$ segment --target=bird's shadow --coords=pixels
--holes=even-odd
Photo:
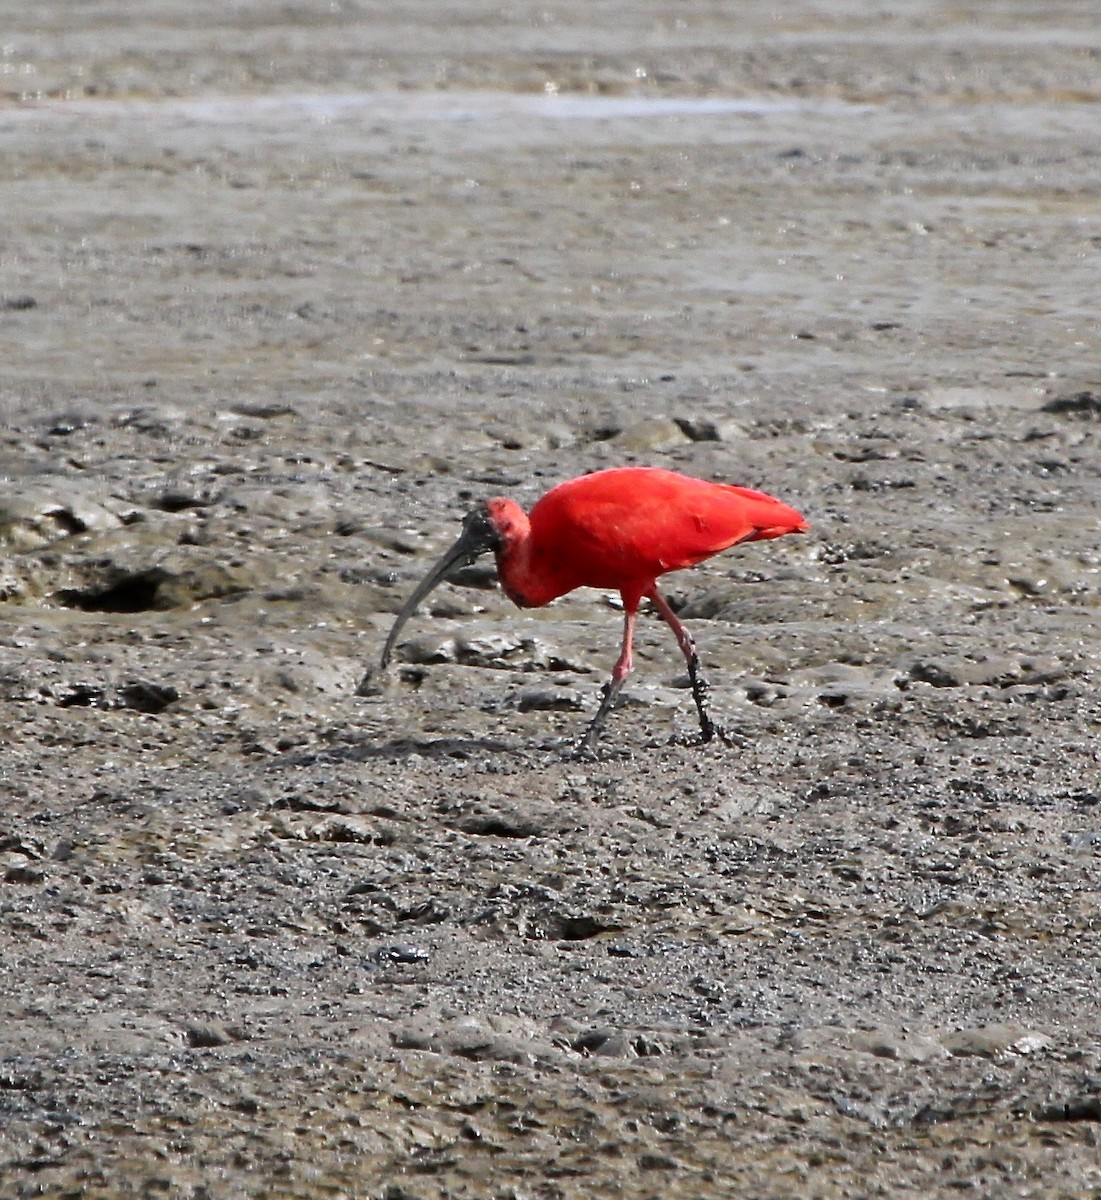
[[[511,745],[498,739],[449,737],[433,738],[398,737],[384,741],[355,743],[281,756],[278,761],[287,765],[299,767],[338,762],[361,762],[379,760],[401,761],[415,756],[433,759],[468,759],[488,754],[518,755],[529,747]]]
[[[598,764],[633,758],[633,751],[610,745],[582,751],[572,739],[554,738],[538,742],[509,743],[496,738],[472,738],[454,737],[422,738],[406,736],[380,741],[367,741],[278,755],[278,765],[298,768],[329,764],[380,761],[398,762],[417,757],[439,761],[448,759],[462,761],[493,755],[506,756],[513,760],[536,759],[545,764],[548,757],[562,763]]]

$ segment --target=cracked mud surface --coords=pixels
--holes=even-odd
[[[1101,1192],[1098,907],[1101,866],[1098,268],[1098,40],[1086,5],[987,5],[981,28],[932,3],[868,17],[861,5],[720,8],[694,3],[617,9],[439,6],[428,23],[418,8],[209,6],[48,5],[3,38],[4,268],[0,283],[0,722],[0,1196],[310,1197],[1082,1196]],[[717,716],[741,735],[736,749],[675,744],[695,727],[681,657],[660,620],[641,620],[636,668],[595,763],[567,759],[617,652],[620,616],[608,597],[587,591],[527,613],[511,608],[482,564],[440,589],[410,623],[376,695],[354,695],[403,600],[479,497],[502,493],[528,504],[558,479],[632,461],[766,489],[807,514],[812,533],[733,551],[665,583],[700,646]]]

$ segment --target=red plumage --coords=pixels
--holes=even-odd
[[[462,535],[414,592],[400,612],[383,650],[380,665],[385,667],[400,629],[421,599],[456,567],[491,549],[495,553],[500,581],[509,598],[522,607],[542,606],[580,586],[619,589],[623,600],[625,619],[622,647],[600,707],[580,746],[589,751],[631,668],[634,624],[640,600],[647,596],[673,631],[686,660],[704,742],[721,733],[706,710],[707,689],[691,637],[658,590],[655,580],[665,573],[696,564],[740,542],[769,539],[809,528],[800,513],[763,492],[684,476],[661,468],[632,467],[606,470],[562,483],[544,495],[528,514],[512,500],[501,497],[488,500],[466,518]]]
[[[568,560],[570,570],[583,586],[620,587],[625,582],[650,581],[669,571],[690,567],[739,542],[807,528],[799,513],[762,492],[687,477],[659,468],[625,468],[607,470],[563,483],[544,495],[532,509],[529,518],[535,555]]]

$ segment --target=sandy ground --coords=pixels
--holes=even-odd
[[[0,722],[0,1195],[108,1197],[787,1197],[1101,1196],[1101,911],[1099,343],[1101,47],[1092,3],[994,3],[977,24],[946,3],[435,5],[196,3],[26,5],[0,37],[0,412]],[[404,598],[478,498],[503,492],[529,504],[553,482],[602,466],[643,462],[769,490],[808,514],[811,534],[734,551],[666,582],[712,676],[716,714],[742,736],[737,748],[675,744],[694,718],[676,646],[659,620],[642,620],[637,669],[596,762],[568,758],[618,649],[620,617],[609,596],[581,592],[543,611],[513,610],[483,568],[440,590],[408,627],[378,695],[354,695]]]

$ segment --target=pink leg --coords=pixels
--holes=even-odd
[[[580,754],[589,754],[600,733],[626,679],[632,670],[633,660],[633,641],[638,601],[636,597],[633,607],[625,602],[623,641],[620,654],[614,666],[610,680],[604,685],[602,701],[594,718],[587,728],[577,748]]]
[[[694,641],[686,628],[680,621],[655,585],[647,595],[662,617],[672,629],[691,672],[694,659],[698,670],[698,657]]]
[[[689,632],[676,616],[666,600],[654,585],[645,593],[673,631],[686,662],[694,700],[698,713],[702,742],[709,742],[716,736],[729,744],[731,739],[724,731],[713,722],[707,708],[709,685],[701,673],[699,660],[695,644]]]

